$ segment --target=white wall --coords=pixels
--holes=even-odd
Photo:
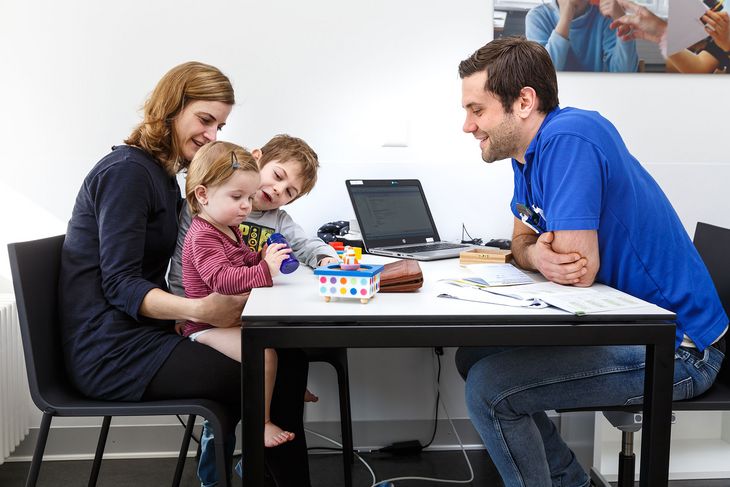
[[[420,0],[354,2],[326,0],[264,2],[220,0],[203,3],[189,0],[127,1],[112,8],[101,2],[79,0],[73,6],[48,0],[4,0],[0,22],[0,92],[3,96],[0,132],[5,139],[0,146],[0,205],[4,210],[0,255],[0,291],[9,290],[9,271],[4,247],[7,242],[63,233],[82,177],[112,144],[120,143],[139,119],[138,109],[160,76],[172,66],[192,58],[219,66],[234,82],[238,103],[220,137],[255,148],[275,133],[286,132],[305,138],[318,151],[322,165],[320,183],[311,195],[292,205],[291,213],[312,234],[322,222],[353,217],[343,184],[345,178],[416,177],[423,180],[442,238],[459,238],[462,221],[474,237],[508,237],[512,223],[507,207],[511,192],[511,170],[507,161],[484,165],[475,140],[461,132],[462,114],[457,64],[491,37],[489,0],[436,1]],[[725,207],[726,184],[730,179],[730,156],[724,140],[730,108],[726,76],[608,75],[566,73],[559,76],[561,104],[597,109],[616,124],[631,149],[665,189],[690,233],[697,219],[730,227],[730,217]],[[352,351],[353,415],[355,419],[427,418],[431,416],[431,359],[425,350]],[[338,418],[333,374],[323,366],[314,365],[311,385],[324,399],[308,410],[308,420],[334,420]],[[461,384],[446,356],[445,383],[451,413],[465,418]],[[382,147],[387,143],[405,143],[408,147]]]

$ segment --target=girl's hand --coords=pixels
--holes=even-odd
[[[288,256],[292,250],[284,244],[274,244],[266,247],[264,250],[265,254],[263,259],[267,264],[272,277],[276,276],[280,271],[281,264]]]

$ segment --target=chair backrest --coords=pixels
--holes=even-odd
[[[706,266],[716,288],[726,313],[730,316],[730,257],[728,253],[730,250],[730,229],[723,228],[705,223],[698,222],[695,232],[694,239],[694,244]]]
[[[694,244],[707,268],[726,312],[730,317],[730,258],[727,253],[730,248],[730,229],[723,228],[698,221],[694,237]],[[718,376],[718,382],[730,385],[730,368],[726,359]]]
[[[64,235],[43,239],[9,244],[8,247],[25,360],[31,394],[36,405],[43,411],[50,407],[43,397],[43,392],[59,388],[67,388],[68,384],[62,352],[58,315],[58,286],[61,257]]]

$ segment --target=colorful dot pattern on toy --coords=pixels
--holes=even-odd
[[[332,297],[351,298],[366,300],[375,295],[380,289],[380,274],[383,268],[383,265],[369,265],[363,264],[356,270],[344,270],[340,268],[339,264],[330,264],[330,265],[318,268],[314,271],[319,287],[319,295],[328,298]]]

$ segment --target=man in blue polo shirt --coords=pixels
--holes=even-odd
[[[511,158],[514,172],[514,195],[510,206],[514,216],[512,252],[519,266],[541,272],[549,281],[584,287],[598,281],[677,313],[677,328],[673,398],[682,400],[704,392],[713,383],[723,359],[728,320],[709,275],[677,215],[659,186],[628,150],[614,126],[596,112],[559,107],[556,73],[547,51],[537,43],[520,38],[500,38],[489,43],[460,64],[462,103],[466,111],[464,130],[479,140],[484,162]],[[587,487],[590,481],[544,411],[555,409],[641,403],[643,391],[645,351],[644,346],[615,346],[611,347],[519,347],[461,348],[456,355],[457,367],[466,380],[467,407],[472,420],[507,487]]]

